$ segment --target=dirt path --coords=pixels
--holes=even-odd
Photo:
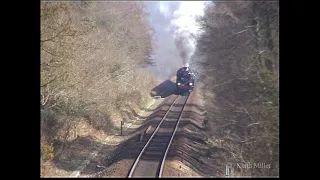
[[[110,136],[102,142],[89,137],[80,137],[70,143],[68,147],[68,153],[58,159],[51,166],[57,166],[45,177],[127,177],[129,171],[135,159],[143,147],[144,143],[141,134],[154,131],[156,125],[169,107],[174,98],[170,94],[171,89],[165,93],[163,99],[155,100],[151,106],[139,114],[141,118],[124,125],[123,136],[116,135]],[[193,170],[199,168],[201,163],[193,163],[193,155],[190,153],[190,159],[185,155],[189,153],[190,144],[198,144],[192,139],[187,139],[183,137],[186,134],[197,133],[204,125],[203,114],[205,113],[201,107],[202,103],[197,88],[191,94],[186,104],[176,136],[169,151],[163,173],[163,177],[201,177],[198,172]],[[190,124],[200,128],[190,129]],[[179,147],[185,147],[181,155]]]

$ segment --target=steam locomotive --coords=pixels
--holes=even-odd
[[[177,72],[176,79],[177,93],[180,95],[186,95],[193,91],[194,87],[195,77],[195,72],[194,72],[188,67],[181,67]]]

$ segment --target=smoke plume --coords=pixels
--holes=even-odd
[[[175,43],[176,47],[179,52],[179,54],[182,60],[183,65],[186,66],[189,64],[188,62],[190,58],[194,52],[195,46],[195,41],[193,37],[192,37],[190,32],[186,30],[181,31],[183,32],[177,33],[177,34],[175,38]]]
[[[154,28],[155,32],[155,42],[157,45],[153,54],[152,57],[156,64],[156,66],[149,67],[160,77],[165,78],[173,72],[182,65],[186,66],[190,59],[195,49],[196,40],[192,37],[198,33],[198,27],[195,18],[196,15],[202,15],[204,7],[204,2],[178,1],[145,1],[147,9],[146,9],[149,14],[149,19],[150,25]]]
[[[182,60],[183,66],[189,66],[189,62],[191,57],[194,53],[196,46],[196,41],[195,36],[200,33],[199,28],[196,22],[196,16],[202,16],[205,5],[205,2],[197,1],[181,1],[178,9],[174,11],[172,21],[171,19],[170,26],[171,26],[170,31],[172,32],[176,47]]]

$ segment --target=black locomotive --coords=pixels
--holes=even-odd
[[[194,87],[195,79],[195,72],[193,71],[188,67],[182,67],[177,71],[176,82],[178,93],[178,94],[182,95],[186,95],[193,91]]]

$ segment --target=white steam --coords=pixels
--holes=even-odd
[[[196,41],[195,36],[199,34],[199,27],[196,22],[196,17],[202,15],[205,7],[205,1],[180,1],[180,6],[173,12],[170,23],[170,27],[168,29],[173,35],[176,47],[182,60],[183,66],[189,66],[189,61],[195,50],[196,46]],[[172,3],[170,1],[168,2],[160,2],[160,11],[164,16],[168,18],[171,14],[168,10],[168,3]]]

